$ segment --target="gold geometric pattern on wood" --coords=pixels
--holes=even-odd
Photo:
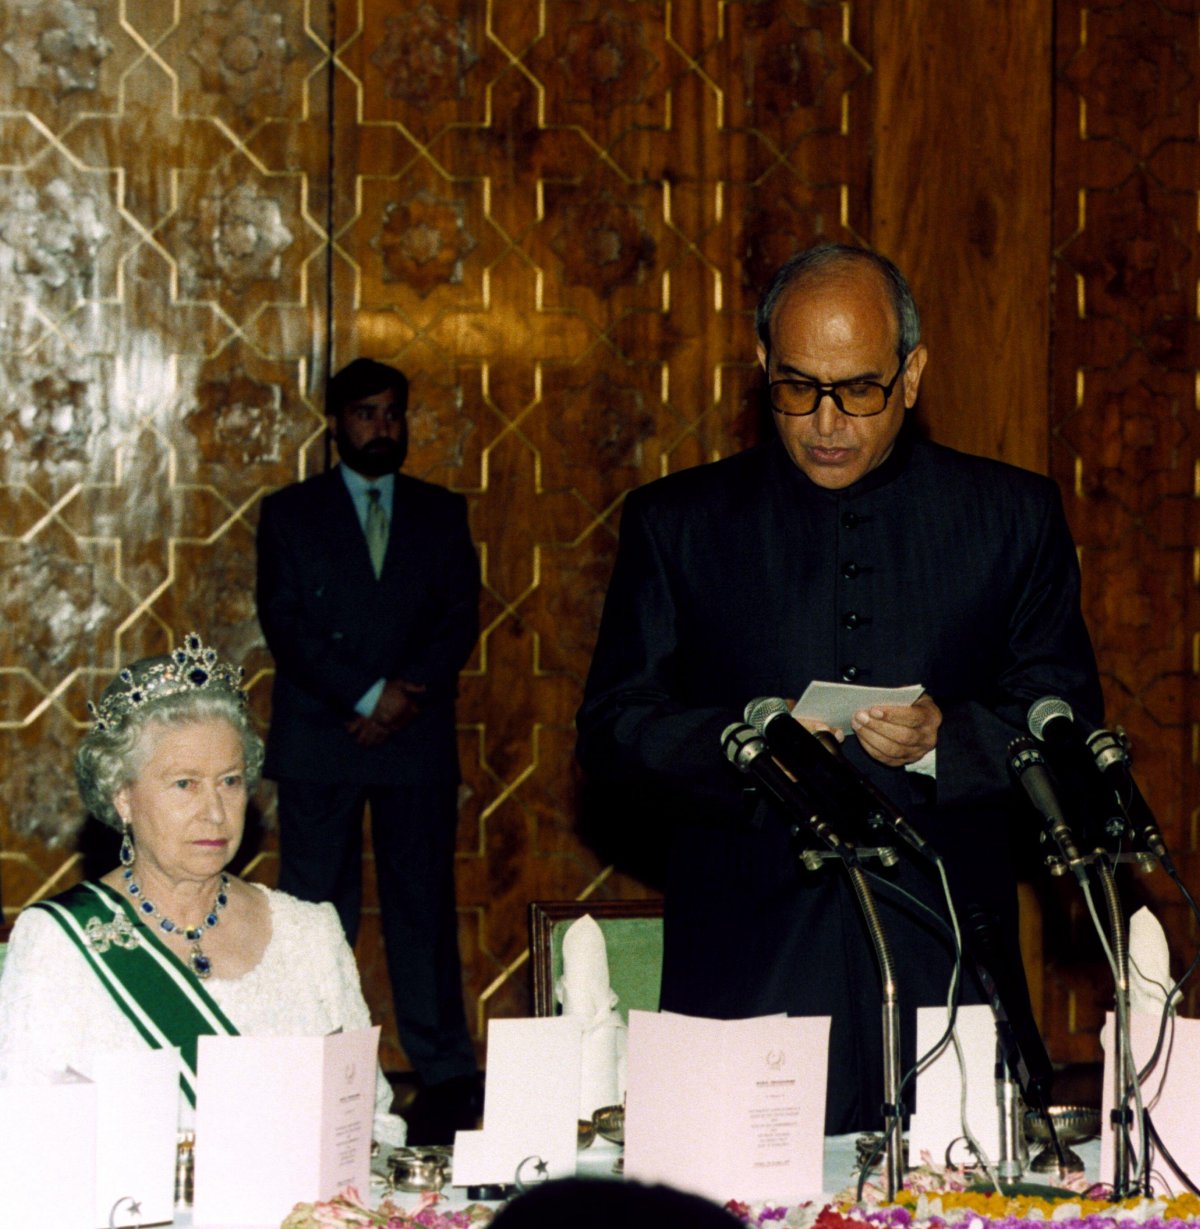
[[[759,433],[751,308],[768,272],[810,240],[902,233],[906,216],[928,227],[944,184],[920,180],[908,199],[873,200],[873,185],[924,151],[892,140],[897,115],[921,115],[905,66],[918,54],[964,69],[924,0],[904,0],[922,39],[898,43],[884,13],[854,3],[492,2],[485,0],[194,0],[8,1],[0,11],[0,553],[6,580],[0,641],[0,886],[7,915],[84,873],[69,766],[87,699],[120,661],[162,648],[193,626],[246,665],[255,715],[266,726],[272,665],[253,612],[253,534],[261,496],[324,466],[322,385],[330,369],[362,353],[397,363],[412,377],[410,471],[466,493],[484,572],[481,643],[463,675],[460,714],[464,774],[458,854],[460,930],[471,1018],[480,1036],[487,1014],[525,1012],[525,904],[529,899],[639,893],[579,839],[572,729],[613,555],[623,494],[643,481],[741,448]],[[1051,461],[1082,549],[1088,620],[1097,640],[1112,717],[1135,733],[1139,772],[1188,868],[1194,867],[1196,550],[1197,18],[1190,10],[1071,1],[1055,9],[1054,291],[1050,391]],[[1053,974],[1047,984],[1056,1058],[1090,1054],[1091,1007]],[[358,949],[373,1013],[385,1023],[385,1065],[399,1066],[376,925],[369,915]],[[268,881],[275,875],[269,787],[248,873]],[[1030,70],[981,56],[974,70],[985,107],[990,72]],[[1176,940],[1191,931],[1160,885],[1152,883]],[[969,285],[937,284],[962,312],[977,311]],[[1023,261],[1019,251],[983,252],[1000,276]],[[912,128],[932,142],[948,117],[934,114]],[[1009,20],[1050,21],[1040,4],[1023,4]],[[1084,923],[1067,909],[1072,941]]]

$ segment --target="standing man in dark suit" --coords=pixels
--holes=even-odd
[[[891,798],[945,859],[960,904],[994,921],[1017,966],[1015,877],[1010,866],[1007,743],[1024,730],[1026,708],[1046,693],[1064,697],[1086,722],[1101,716],[1100,687],[1079,601],[1079,572],[1057,488],[1044,477],[925,442],[908,423],[927,358],[916,305],[901,271],[874,251],[827,244],[802,253],[780,269],[757,309],[758,357],[767,379],[776,430],[756,448],[661,479],[629,495],[623,509],[619,547],[578,725],[580,758],[591,779],[646,805],[670,833],[665,903],[662,1007],[689,1014],[729,1019],[780,1012],[833,1017],[826,1130],[879,1129],[883,1086],[879,980],[863,921],[847,879],[829,865],[814,873],[798,867],[786,824],[721,754],[721,733],[755,696],[797,699],[814,680],[890,688],[921,684],[925,693],[912,704],[863,704],[843,747],[858,772]],[[940,928],[892,893],[876,897],[897,959],[906,1067],[912,1062],[915,1006],[944,1003],[953,960]],[[928,908],[944,915],[936,879],[905,857],[890,878]],[[793,714],[816,729],[815,712]]]
[[[455,725],[456,680],[478,637],[479,569],[462,496],[399,473],[407,452],[407,381],[401,371],[360,358],[332,376],[327,393],[328,426],[338,445],[340,465],[264,498],[258,530],[258,613],[276,668],[265,774],[278,782],[281,863],[279,888],[305,900],[334,902],[351,945],[360,921],[363,805],[370,803],[382,925],[400,1040],[422,1084],[409,1132],[412,1142],[450,1142],[454,1127],[474,1125],[479,1077],[463,1006],[453,870],[459,774]]]

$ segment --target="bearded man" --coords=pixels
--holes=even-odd
[[[450,1143],[454,1128],[474,1125],[478,1070],[463,1008],[453,872],[459,774],[455,721],[456,680],[478,637],[479,569],[462,496],[398,472],[407,456],[407,380],[401,371],[360,358],[334,375],[327,387],[327,419],[341,463],[263,499],[258,532],[257,612],[276,666],[265,775],[278,783],[280,889],[305,900],[334,902],[351,945],[355,941],[362,898],[362,835],[364,807],[369,802],[382,926],[400,1041],[422,1084],[418,1113],[410,1118],[410,1143]]]

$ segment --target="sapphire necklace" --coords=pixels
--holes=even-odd
[[[134,880],[132,867],[126,867],[122,872],[129,895],[134,898],[138,912],[146,918],[158,918],[158,929],[166,935],[180,935],[191,944],[188,960],[189,966],[196,977],[202,980],[207,979],[212,971],[212,961],[202,950],[201,941],[206,931],[216,926],[221,912],[228,902],[227,889],[230,881],[228,875],[222,872],[216,896],[212,907],[198,926],[183,927],[161,913],[153,903],[145,897],[139,884]]]

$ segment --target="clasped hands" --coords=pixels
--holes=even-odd
[[[365,747],[379,746],[394,734],[408,726],[420,712],[419,700],[426,692],[426,685],[395,677],[386,681],[375,707],[370,716],[357,715],[346,724],[346,729],[358,744]]]
[[[852,729],[864,751],[878,762],[890,767],[902,767],[916,762],[936,747],[938,731],[942,720],[941,710],[929,695],[924,694],[911,705],[880,705],[861,710],[853,715]],[[830,729],[824,723],[799,716],[800,723],[812,733]],[[838,738],[842,738],[841,731],[834,731]]]

